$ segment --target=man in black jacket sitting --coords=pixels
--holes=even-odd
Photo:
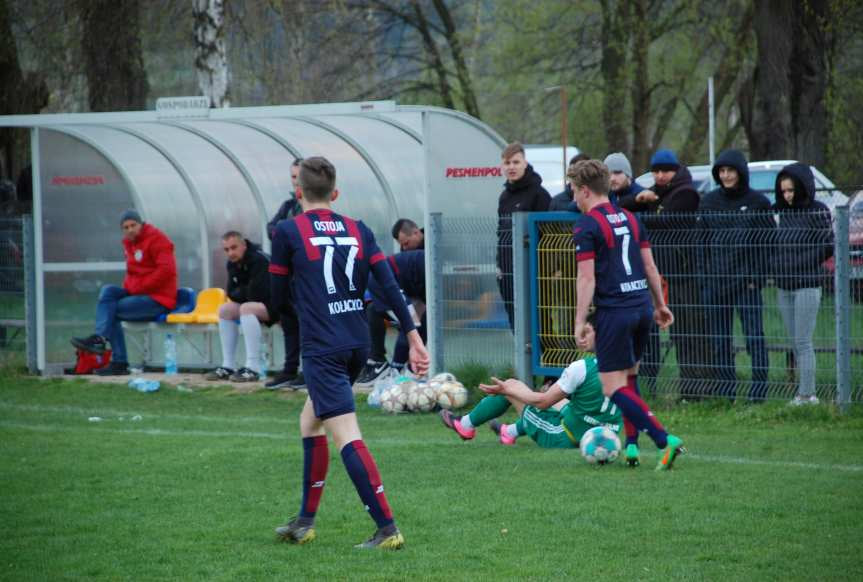
[[[227,271],[228,275],[227,294],[229,301],[219,307],[219,332],[222,351],[222,365],[206,375],[207,380],[227,380],[235,382],[254,382],[260,380],[262,322],[270,326],[278,321],[278,314],[270,300],[269,259],[259,246],[247,240],[238,231],[229,231],[222,236],[222,245],[227,257]],[[235,354],[240,326],[243,331],[246,356],[245,366],[235,370]]]

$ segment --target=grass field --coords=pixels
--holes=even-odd
[[[432,415],[386,416],[357,403],[365,438],[379,465],[392,507],[407,540],[406,549],[397,553],[361,552],[351,547],[371,535],[374,523],[366,516],[334,449],[318,521],[318,541],[303,547],[275,543],[272,528],[297,512],[302,461],[297,418],[304,394],[232,393],[223,387],[184,393],[168,386],[153,394],[140,394],[123,386],[31,378],[0,371],[0,519],[6,532],[0,541],[0,579],[195,580],[526,580],[572,579],[665,580],[770,580],[863,580],[860,552],[863,529],[863,410],[840,416],[828,405],[797,410],[777,402],[761,406],[702,404],[657,411],[662,421],[686,439],[690,451],[671,473],[655,473],[650,462],[633,471],[620,464],[597,468],[586,465],[576,451],[540,450],[529,440],[505,449],[483,428],[473,442],[463,443]],[[653,447],[642,437],[648,460],[653,460]]]

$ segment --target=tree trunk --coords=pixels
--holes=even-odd
[[[650,43],[650,28],[647,19],[647,0],[637,0],[631,4],[634,8],[632,59],[633,64],[632,77],[632,112],[633,142],[630,160],[632,167],[640,169],[647,168],[650,154],[650,145],[648,141],[648,133],[651,108],[651,94],[649,88],[649,69],[648,54]]]
[[[466,112],[476,118],[480,120],[480,112],[469,72],[467,67],[454,21],[450,12],[443,0],[433,0],[434,5],[444,27],[444,36],[448,43],[456,68],[456,73],[459,83]]]
[[[604,94],[602,115],[606,134],[608,151],[629,153],[625,115],[627,86],[627,40],[629,36],[629,3],[625,0],[602,0],[601,5],[602,10],[601,55],[601,72],[604,83]]]
[[[754,6],[750,3],[739,22],[731,45],[727,47],[714,75],[714,84],[715,88],[714,101],[715,111],[719,110],[722,103],[731,90],[739,74],[743,61],[743,57],[749,47],[749,36],[751,32]],[[708,136],[709,94],[706,86],[694,114],[685,143],[680,152],[680,158],[690,164],[699,159],[707,159],[705,154]]]
[[[794,31],[794,3],[783,0],[764,0],[756,2],[755,27],[757,37],[758,55],[756,70],[754,76],[754,90],[751,117],[745,128],[753,160],[786,159],[792,155],[793,141],[790,100],[792,89],[788,68],[792,54]]]
[[[794,44],[790,62],[791,108],[792,131],[794,136],[794,158],[819,167],[825,167],[828,139],[828,126],[826,104],[826,97],[833,46],[832,38],[828,31],[830,16],[830,8],[828,0],[808,0],[808,2],[794,3],[795,25],[793,29]]]
[[[38,113],[48,104],[49,93],[45,82],[40,75],[29,73],[25,75],[20,68],[17,45],[11,29],[9,10],[6,0],[0,0],[0,110],[6,114]],[[14,179],[20,167],[27,164],[20,163],[23,156],[22,148],[16,147],[15,130],[11,128],[1,128],[0,133],[0,178]]]
[[[425,50],[431,62],[431,66],[434,74],[437,80],[438,87],[438,91],[445,107],[455,110],[455,105],[452,94],[452,89],[449,83],[448,75],[444,65],[439,51],[430,30],[429,25],[421,6],[417,0],[412,0],[411,4],[416,17],[416,21],[415,25],[422,39]]]
[[[144,66],[140,34],[139,0],[76,0],[83,21],[83,34],[82,45],[88,88],[90,111],[100,111],[143,110],[146,106],[149,84]]]
[[[225,47],[224,8],[224,0],[193,0],[194,29],[196,50],[195,64],[199,87],[203,95],[209,98],[211,108],[230,107],[230,79]]]

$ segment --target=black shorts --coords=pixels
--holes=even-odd
[[[597,307],[595,315],[596,349],[597,364],[600,372],[609,372],[627,370],[640,361],[645,349],[653,322],[653,307],[649,303],[641,306],[623,308]]]
[[[303,372],[316,417],[322,420],[356,411],[352,386],[366,362],[368,352],[368,348],[358,348],[324,355],[303,357]]]

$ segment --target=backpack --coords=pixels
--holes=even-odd
[[[106,350],[103,354],[98,354],[80,349],[76,349],[77,354],[76,363],[74,370],[74,374],[78,375],[87,374],[93,374],[95,370],[103,368],[107,366],[111,358],[111,350]]]

